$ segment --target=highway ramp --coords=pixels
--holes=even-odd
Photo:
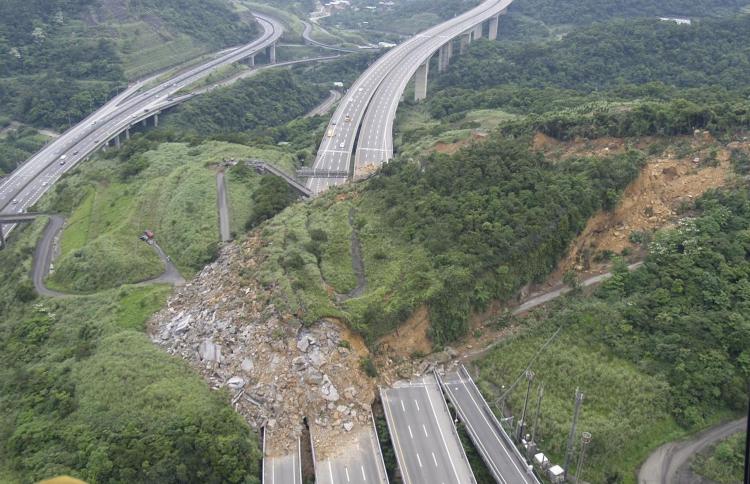
[[[501,427],[488,405],[464,367],[460,366],[458,370],[447,373],[441,380],[447,396],[464,424],[474,444],[489,470],[497,482],[503,484],[540,484],[537,479],[530,470],[508,436]]]
[[[404,484],[475,484],[476,482],[435,376],[429,375],[407,382],[398,382],[393,388],[381,389],[381,397],[392,441]]]

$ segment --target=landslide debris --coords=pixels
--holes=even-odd
[[[266,443],[268,455],[281,455],[293,450],[302,431],[305,416],[316,441],[316,452],[319,458],[350,439],[345,437],[370,425],[370,405],[374,398],[373,382],[359,369],[364,345],[352,340],[357,337],[334,320],[321,320],[310,326],[303,326],[297,318],[276,307],[272,302],[279,295],[277,286],[263,287],[253,275],[262,262],[259,255],[263,242],[257,234],[246,241],[225,246],[217,260],[208,266],[170,298],[166,307],[151,319],[150,328],[151,339],[172,354],[182,357],[205,378],[214,389],[227,389],[233,406],[254,429],[265,427],[274,440]]]

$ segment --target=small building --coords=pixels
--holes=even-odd
[[[547,470],[547,476],[551,483],[560,483],[564,482],[565,478],[565,473],[563,468],[558,465],[554,465]]]
[[[542,453],[541,452],[534,455],[533,460],[534,464],[543,470],[547,470],[550,466],[550,462],[548,458]]]
[[[153,231],[149,230],[145,230],[144,233],[147,239],[151,240],[154,239],[154,235]]]

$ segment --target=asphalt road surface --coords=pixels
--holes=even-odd
[[[381,396],[392,440],[403,479],[405,484],[419,483],[428,484],[468,484],[476,482],[440,390],[438,382],[434,376],[425,376],[407,383],[401,382],[392,388],[381,390]]]
[[[44,280],[49,273],[54,250],[54,240],[64,225],[64,218],[58,215],[51,215],[41,239],[37,244],[33,261],[32,278],[35,289],[39,295],[50,297],[63,297],[67,296],[66,294],[48,289],[44,284]]]
[[[325,115],[341,97],[341,93],[335,90],[331,90],[328,98],[315,108],[305,115],[305,117],[311,117],[319,115]]]
[[[499,484],[539,484],[538,480],[529,472],[526,465],[508,439],[500,429],[499,424],[466,370],[461,366],[458,371],[448,373],[442,380],[449,399],[458,413],[460,418],[466,427],[472,440],[488,468]]]
[[[388,484],[387,475],[374,426],[360,429],[354,444],[341,450],[336,455],[318,459],[316,466],[316,483],[321,484]]]
[[[219,172],[216,179],[217,185],[217,202],[219,215],[220,237],[222,242],[227,242],[231,240],[231,236],[229,210],[229,206],[225,179],[225,175],[223,172]]]
[[[688,440],[669,443],[660,447],[650,455],[639,471],[638,484],[678,484],[677,473],[681,466],[687,463],[690,458],[710,445],[726,438],[737,432],[744,431],[746,427],[746,418],[722,424],[700,433]]]
[[[416,35],[422,38],[422,42],[411,51],[378,87],[369,105],[360,129],[360,133],[355,160],[354,176],[370,174],[393,157],[393,125],[400,100],[408,84],[420,66],[429,60],[440,47],[478,24],[497,14],[508,6],[513,0],[490,0],[466,13],[440,25],[439,29]]]
[[[182,89],[205,77],[215,70],[254,54],[277,41],[283,32],[281,24],[268,16],[256,15],[264,33],[251,43],[238,48],[226,50],[221,56],[198,66],[190,68],[166,81],[144,91],[138,92],[156,77],[135,83],[77,125],[46,146],[4,180],[0,186],[0,213],[13,213],[24,212],[41,198],[62,175],[125,129],[152,116],[160,111],[191,96],[175,96]],[[5,226],[5,233],[9,232],[14,226]]]
[[[263,484],[303,484],[301,469],[301,445],[298,438],[296,451],[283,456],[265,456],[263,463]]]
[[[452,38],[464,32],[477,23],[490,17],[510,4],[512,0],[489,0],[472,10],[414,36],[389,51],[369,67],[354,83],[341,101],[328,126],[313,166],[315,170],[339,172],[350,171],[355,138],[359,132],[359,152],[365,153],[358,166],[375,165],[392,157],[392,126],[398,104],[406,85],[416,69],[442,45]],[[314,193],[319,193],[331,186],[345,182],[348,178],[317,177],[308,180],[307,185]],[[380,93],[377,100],[373,100],[376,92]],[[367,123],[362,124],[367,112]]]

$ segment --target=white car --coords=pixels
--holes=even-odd
[[[48,182],[44,181],[46,182],[42,182],[42,186],[45,187],[48,185]]]
[[[17,199],[13,199],[11,203],[13,204],[17,204],[18,202],[18,200]]]
[[[346,148],[345,147],[345,142],[341,142],[339,146],[342,149]]]

